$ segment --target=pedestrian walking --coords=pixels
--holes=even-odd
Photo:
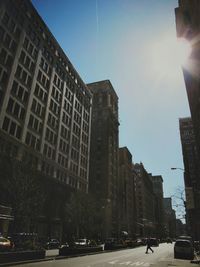
[[[153,249],[151,247],[151,242],[150,238],[148,238],[146,244],[147,245],[146,249],[146,253],[147,255],[149,248],[152,252],[153,253],[154,253]]]

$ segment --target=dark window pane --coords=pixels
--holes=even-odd
[[[12,91],[12,93],[16,95],[18,86],[18,83],[14,80],[11,91]]]
[[[15,130],[17,125],[13,122],[11,122],[10,131],[9,133],[14,136],[15,134]]]
[[[18,96],[21,100],[22,99],[23,93],[24,91],[22,87],[20,86],[19,85]]]
[[[3,125],[3,129],[6,131],[8,131],[9,123],[10,123],[10,119],[6,117],[4,119]]]
[[[7,110],[8,112],[12,112],[13,107],[14,103],[14,100],[11,98],[10,98],[7,106]]]
[[[21,132],[22,128],[19,126],[17,127],[16,136],[19,140],[21,136]]]

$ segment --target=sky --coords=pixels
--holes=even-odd
[[[146,170],[153,175],[162,175],[164,181],[163,186],[165,198],[175,193],[177,187],[183,187],[183,174],[181,170],[172,171],[171,167],[183,168],[182,154],[179,130],[179,118],[190,116],[189,108],[180,61],[186,54],[185,50],[180,55],[181,49],[176,37],[175,15],[174,10],[178,5],[178,1],[173,0],[46,0],[31,0],[39,13],[85,83],[89,83],[109,79],[113,86],[119,98],[119,143],[120,147],[126,146],[132,154],[134,164],[142,162]]]

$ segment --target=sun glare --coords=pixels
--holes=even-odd
[[[159,78],[166,77],[170,78],[174,80],[179,79],[181,71],[181,67],[187,65],[187,61],[191,52],[190,44],[185,40],[183,39],[178,39],[172,34],[167,34],[160,37],[160,38],[155,41],[155,40],[149,45],[148,49],[149,57],[151,64],[151,70],[150,68],[151,75],[153,75]]]
[[[177,55],[176,53],[177,60],[182,66],[186,65],[188,61],[191,51],[191,46],[187,40],[181,38],[177,40]]]

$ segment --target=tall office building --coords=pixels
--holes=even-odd
[[[150,176],[147,172],[142,163],[138,164],[137,162],[135,165],[134,163],[134,170],[136,173],[135,179],[136,197],[137,222],[137,229],[138,235],[142,237],[142,236],[146,237],[147,236],[154,236],[155,234],[155,195],[153,189],[153,185]]]
[[[22,162],[29,162],[36,169],[47,176],[53,178],[61,184],[66,185],[75,190],[88,191],[89,148],[90,140],[91,98],[91,93],[50,31],[29,0],[1,0],[0,3],[0,145],[1,155],[5,154],[16,158]]]
[[[119,149],[119,224],[121,232],[124,231],[128,233],[129,237],[133,237],[134,239],[136,232],[136,212],[135,191],[135,184],[133,171],[132,156],[130,152],[127,147],[122,147],[120,148]]]
[[[200,45],[199,41],[200,27],[200,6],[198,0],[179,0],[179,6],[175,10],[176,19],[177,37],[180,38],[184,38],[188,42],[191,47],[191,53],[187,65],[183,66],[183,71],[188,99],[190,108],[194,134],[198,156],[200,159],[200,84],[199,79],[200,71],[199,58]],[[198,170],[198,175],[196,172],[196,184],[193,185],[193,191],[195,195],[194,197],[195,199],[199,198],[200,192],[200,173]],[[198,216],[198,220],[200,220],[200,209],[198,205]]]
[[[198,214],[200,211],[200,204],[199,206],[200,200],[199,194],[200,193],[196,192],[199,175],[199,170],[200,168],[199,163],[199,159],[194,135],[193,126],[191,118],[181,118],[179,120],[180,134],[181,138],[182,148],[184,167],[184,178],[186,198],[186,219],[188,227],[188,231],[190,235],[191,235],[196,239],[200,239],[200,226]]]
[[[150,177],[153,185],[153,189],[155,196],[155,223],[156,227],[155,232],[156,232],[156,236],[160,238],[165,237],[164,228],[164,216],[163,197],[163,179],[161,175],[153,175],[149,174]]]
[[[118,233],[118,173],[118,131],[119,126],[118,117],[118,97],[110,81],[106,80],[87,84],[87,85],[93,96],[92,120],[91,127],[91,140],[90,161],[89,184],[89,189],[91,193],[93,193],[98,201],[99,207],[98,209],[102,211],[101,213],[103,218],[100,236],[104,238],[119,234]]]
[[[172,238],[175,238],[176,236],[176,216],[175,211],[172,207],[172,199],[170,198],[164,198],[163,201],[164,210],[165,222],[165,229],[166,235]]]

